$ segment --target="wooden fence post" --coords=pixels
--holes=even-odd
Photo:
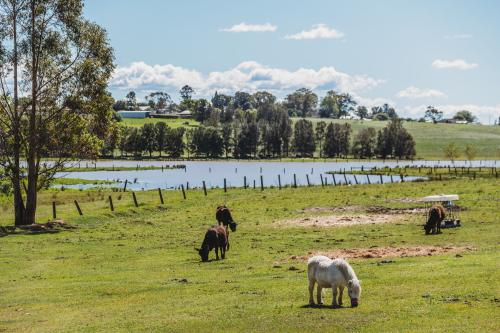
[[[128,184],[128,180],[126,178],[123,190],[123,192],[126,192],[127,184]]]
[[[356,186],[358,184],[358,180],[357,179],[356,174],[353,174]]]
[[[297,188],[296,174],[294,172],[294,188]]]
[[[345,170],[344,169],[344,174],[343,174],[346,186],[347,184],[348,186],[348,182],[346,176]]]
[[[203,188],[204,192],[204,195],[207,196],[207,192],[206,185],[205,181],[202,181]]]
[[[320,175],[321,183],[322,187],[324,187],[323,175],[321,173]]]
[[[74,200],[74,202],[80,216],[84,215],[83,214],[83,213],[77,201],[78,200]]]
[[[306,178],[308,187],[311,186],[309,178],[309,176],[310,175],[306,174]]]
[[[279,173],[278,175],[278,184],[280,191],[281,189],[281,178]]]
[[[108,198],[109,200],[110,210],[113,211],[114,211],[113,200],[112,202],[112,197],[110,194]]]
[[[164,201],[162,193],[161,188],[158,188],[159,198],[160,196],[160,201],[163,206],[164,202]]]
[[[52,207],[53,219],[56,219],[57,218],[56,209],[56,203],[54,200],[52,203]]]
[[[334,186],[337,186],[335,175],[335,174],[332,173],[332,178]]]
[[[392,173],[390,176],[391,182],[392,183],[394,183],[393,177]]]
[[[223,185],[224,183],[223,187],[224,185],[224,192],[227,192],[226,179],[225,177],[224,179]]]
[[[366,176],[368,184],[371,184],[370,179],[368,173]]]
[[[384,184],[383,179],[383,177],[381,173],[380,176],[380,183],[383,184]]]
[[[253,189],[256,189],[256,181],[254,178],[253,183]]]
[[[135,207],[138,207],[138,204],[135,192],[133,191],[132,190],[132,194]]]
[[[186,195],[185,191],[184,186],[185,185],[181,184],[181,187],[184,200],[186,199]]]
[[[244,189],[248,188],[247,187],[247,179],[245,175],[244,177]]]
[[[265,190],[264,189],[264,186],[263,177],[261,174],[260,177],[261,191]]]

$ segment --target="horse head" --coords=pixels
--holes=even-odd
[[[233,222],[230,222],[229,225],[231,231],[234,232],[235,232],[237,227],[237,222],[236,224],[233,220]]]
[[[208,247],[203,247],[199,249],[197,248],[194,249],[199,253],[197,254],[199,254],[202,261],[204,262],[208,261],[209,251]]]
[[[354,279],[352,279],[348,281],[348,294],[350,298],[351,302],[351,307],[357,307],[360,298],[361,292],[361,287],[360,280]]]

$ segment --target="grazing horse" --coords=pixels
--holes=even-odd
[[[223,224],[227,231],[227,229],[228,225],[232,232],[235,232],[237,224],[234,221],[231,214],[230,210],[224,205],[222,205],[217,207],[216,214],[216,220],[218,221],[218,225],[219,225]]]
[[[431,207],[431,208],[428,215],[428,219],[427,222],[424,227],[425,231],[425,234],[430,234],[432,230],[432,234],[441,233],[441,222],[444,220],[445,216],[445,211],[443,206],[441,205],[435,205]]]
[[[229,242],[227,233],[225,228],[221,226],[213,226],[206,231],[204,239],[200,249],[195,248],[196,252],[197,250],[203,262],[208,261],[209,254],[212,249],[215,249],[216,259],[219,260],[219,256],[218,251],[220,249],[222,259],[225,259],[225,253],[229,248]]]
[[[342,297],[344,288],[347,287],[349,296],[351,301],[351,307],[357,307],[361,293],[361,285],[353,269],[345,259],[335,259],[333,260],[325,256],[312,256],[308,261],[309,297],[309,304],[314,305],[313,293],[315,284],[317,283],[317,301],[318,305],[322,305],[321,294],[322,288],[332,288],[333,296],[332,307],[336,308],[342,306]],[[337,294],[338,296],[338,304],[337,301]]]

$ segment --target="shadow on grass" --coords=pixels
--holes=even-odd
[[[299,307],[305,309],[309,308],[309,309],[328,310],[341,310],[351,308],[349,307],[341,307],[343,306],[337,307],[332,307],[331,305],[319,304],[306,304]]]

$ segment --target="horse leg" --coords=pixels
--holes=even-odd
[[[221,255],[222,259],[225,259],[225,255],[226,247],[227,244],[221,244],[220,249],[221,247]]]
[[[318,305],[322,305],[323,304],[321,298],[322,291],[322,287],[318,284],[317,291],[317,303]]]
[[[227,240],[226,247],[226,251],[229,250],[229,245],[230,247],[229,242],[229,233],[227,233]]]
[[[343,296],[344,286],[339,286],[339,290],[338,303],[339,306],[342,306],[342,302],[343,304],[342,300]]]
[[[310,305],[314,305],[313,293],[315,284],[315,281],[311,279],[309,281],[309,303]]]
[[[338,307],[337,300],[337,285],[333,285],[332,288],[333,298],[332,302],[332,306],[333,308],[337,308]]]
[[[219,248],[218,244],[216,242],[215,248],[216,260],[219,260],[218,250]]]

